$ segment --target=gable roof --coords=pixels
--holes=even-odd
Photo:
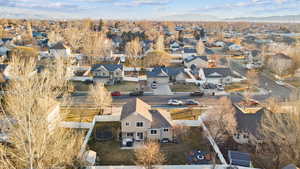
[[[181,73],[182,72],[184,72],[184,67],[154,67],[152,71],[147,73],[148,77],[162,77],[175,76]]]
[[[224,77],[231,76],[232,74],[232,72],[230,68],[203,68],[203,71],[206,78],[208,77],[209,79],[209,77],[213,78],[220,77]]]
[[[197,50],[194,48],[185,48],[183,49],[184,53],[197,53]]]
[[[140,99],[138,98],[136,98],[129,101],[129,102],[124,105],[123,105],[121,113],[121,120],[122,120],[135,113],[137,113],[150,121],[152,121],[152,116],[150,112],[151,106],[146,103]]]
[[[237,123],[237,128],[239,131],[248,132],[257,137],[259,137],[259,131],[262,119],[263,114],[266,110],[267,109],[263,108],[259,110],[255,113],[245,113],[239,108],[235,105],[234,104],[235,110],[235,115]]]
[[[138,98],[136,98],[131,100],[123,106],[121,114],[121,120],[125,119],[129,116],[136,113],[147,119],[151,122],[151,128],[168,128],[172,127],[172,122],[170,113],[166,111],[162,110],[151,110],[151,106],[146,103],[140,99]]]
[[[152,110],[150,111],[152,116],[151,128],[168,128],[172,127],[172,125],[170,113],[167,112],[162,110],[158,111],[159,110]]]
[[[193,61],[197,59],[200,59],[204,61],[208,62],[208,57],[206,56],[197,56],[191,55],[193,56],[190,56],[184,59],[184,62],[188,63]]]
[[[62,43],[63,42],[59,42],[54,45],[49,48],[51,49],[65,49],[69,48]]]
[[[123,65],[121,64],[96,64],[92,65],[91,71],[94,71],[102,66],[107,70],[111,72],[114,71],[118,69],[123,70]]]
[[[162,70],[164,69],[160,67],[155,67],[152,71],[147,73],[147,76],[150,77],[168,77],[168,74],[164,71],[166,70]]]

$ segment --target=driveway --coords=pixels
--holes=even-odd
[[[155,89],[153,89],[153,94],[156,95],[173,95],[173,94],[170,88],[169,84],[158,84],[157,88]]]

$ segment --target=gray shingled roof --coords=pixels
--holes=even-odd
[[[123,105],[121,113],[121,120],[125,119],[126,118],[132,114],[136,112],[138,113],[147,119],[151,121],[152,121],[152,117],[150,112],[151,106],[146,103],[143,101],[137,98],[131,100],[124,105]]]
[[[230,68],[203,68],[203,70],[205,77],[214,77],[212,78],[219,77],[223,77],[232,76],[232,72]],[[219,74],[217,75],[214,74]]]
[[[59,42],[54,45],[49,48],[51,49],[66,49],[66,46],[61,42]]]
[[[147,76],[150,77],[162,77],[175,76],[179,74],[180,73],[184,72],[184,67],[155,67],[152,71],[147,73]]]
[[[190,56],[184,59],[184,62],[188,63],[196,59],[200,59],[207,62],[208,60],[207,56],[196,56],[192,55],[194,56]]]
[[[266,110],[267,109],[263,108],[259,110],[255,113],[248,114],[244,113],[238,108],[235,106],[234,105],[236,112],[235,110],[235,114],[237,122],[237,127],[239,131],[241,131],[248,132],[257,137],[259,137],[259,131],[263,114]]]
[[[172,125],[168,119],[161,114],[163,112],[159,112],[158,110],[151,110],[152,118],[153,121],[151,123],[151,128],[168,128],[172,127]]]
[[[96,64],[92,65],[91,71],[93,71],[97,69],[102,66],[106,69],[111,72],[116,71],[114,70],[119,69],[123,70],[123,65],[121,64]]]

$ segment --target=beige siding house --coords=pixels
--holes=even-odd
[[[173,140],[172,120],[170,115],[168,112],[164,111],[151,110],[151,106],[139,99],[137,98],[132,100],[123,106],[121,117],[121,129],[122,135],[122,139],[131,138],[136,141],[141,141],[149,139],[152,140],[159,140],[166,139]]]

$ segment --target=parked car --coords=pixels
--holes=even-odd
[[[280,81],[275,81],[275,83],[279,85],[284,86],[286,84],[284,82],[279,80]]]
[[[217,86],[217,90],[222,91],[224,91],[225,90],[223,85],[219,84]]]
[[[184,103],[187,105],[197,105],[201,104],[197,101],[192,99],[190,100],[188,100]]]
[[[115,91],[111,93],[111,96],[121,96],[121,93],[119,91]]]
[[[130,93],[129,92],[129,96],[143,96],[144,94],[144,92],[142,91],[135,91]]]
[[[204,92],[200,91],[198,91],[191,93],[190,96],[199,97],[200,97],[204,96]]]
[[[156,89],[158,85],[156,84],[158,83],[154,82],[151,84],[151,88],[154,89]]]
[[[164,138],[159,141],[162,143],[170,143],[171,142],[168,138]]]
[[[183,105],[183,102],[179,100],[174,99],[170,99],[168,102],[168,105],[172,105],[176,106]]]

